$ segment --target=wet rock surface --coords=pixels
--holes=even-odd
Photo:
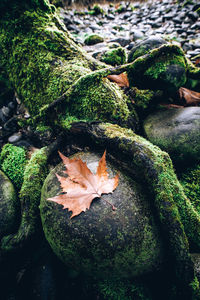
[[[188,107],[186,108],[179,108],[163,109],[159,111],[152,113],[144,122],[144,127],[145,133],[148,139],[153,143],[169,153],[173,160],[173,161],[186,163],[193,162],[199,162],[200,152],[200,146],[199,142],[200,138],[200,107]]]
[[[45,237],[58,257],[69,267],[75,272],[82,273],[100,278],[109,278],[117,275],[122,278],[128,278],[146,274],[159,269],[162,264],[162,244],[151,211],[149,204],[149,199],[143,188],[134,181],[121,172],[120,177],[119,185],[112,194],[104,195],[99,199],[95,199],[92,203],[90,209],[71,219],[70,218],[71,213],[67,209],[63,210],[62,206],[46,199],[53,197],[62,192],[60,185],[56,177],[55,173],[62,174],[64,168],[62,163],[50,172],[43,186],[40,210]],[[82,153],[75,156],[87,162],[88,166],[94,173],[99,160],[99,156],[93,153]],[[118,171],[114,166],[108,164],[108,170],[111,177]],[[104,199],[112,203],[117,208],[114,212],[109,204],[104,201]]]

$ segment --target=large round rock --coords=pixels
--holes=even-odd
[[[16,195],[15,190],[11,182],[5,174],[1,171],[0,172],[0,237],[2,237],[8,234],[13,233],[16,229],[18,219],[19,215],[19,207]]]
[[[152,114],[145,120],[144,125],[144,129],[148,139],[153,143],[169,153],[174,161],[183,163],[198,162],[200,161],[200,107],[189,107],[185,108],[172,108],[168,109],[164,108]]]
[[[149,203],[151,200],[145,192],[145,187],[140,185],[121,172],[120,175],[119,185],[112,194],[104,195],[100,198],[94,200],[90,209],[71,219],[70,218],[71,213],[67,209],[63,210],[62,206],[46,199],[55,196],[62,192],[61,188],[56,176],[56,172],[61,175],[64,168],[62,163],[53,169],[46,179],[42,191],[42,195],[40,207],[42,223],[46,238],[56,255],[71,269],[78,273],[82,273],[100,278],[115,276],[123,278],[137,276],[159,269],[162,263],[162,256],[163,250],[158,231],[153,218]],[[78,157],[85,161],[92,172],[95,172],[100,157],[98,155],[89,153],[79,153]],[[112,165],[108,164],[109,175],[114,176],[118,170]],[[117,208],[114,212],[111,207],[105,200],[110,202]]]

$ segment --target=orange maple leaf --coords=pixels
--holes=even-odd
[[[106,166],[106,150],[99,162],[96,174],[92,173],[87,166],[87,164],[80,159],[70,159],[59,153],[60,157],[61,157],[66,168],[67,178],[56,175],[61,185],[64,194],[59,195],[52,198],[48,198],[47,200],[53,201],[59,204],[63,205],[63,209],[68,208],[68,210],[72,212],[71,218],[90,208],[92,202],[96,197],[100,198],[102,194],[106,194],[111,193],[115,190],[118,185],[119,175],[117,174],[114,178],[110,179],[108,178],[108,174]],[[112,208],[115,209],[115,208],[112,204]]]
[[[110,81],[114,82],[120,86],[121,87],[129,87],[129,81],[126,73],[122,73],[118,75],[108,75],[107,77]]]

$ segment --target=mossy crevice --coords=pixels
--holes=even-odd
[[[47,174],[47,170],[46,165],[48,156],[46,146],[33,154],[30,160],[26,166],[24,173],[24,178],[22,186],[19,194],[19,198],[21,203],[22,214],[21,219],[21,223],[18,230],[16,234],[11,235],[3,237],[1,244],[1,250],[4,252],[12,251],[21,248],[25,242],[30,241],[31,238],[35,233],[39,225],[39,212],[38,208],[40,201],[40,195],[43,182]]]

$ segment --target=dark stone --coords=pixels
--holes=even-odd
[[[138,57],[144,55],[150,51],[151,50],[159,47],[162,45],[167,43],[165,40],[157,36],[153,36],[149,38],[148,38],[143,41],[139,43],[134,47],[132,49],[128,56],[128,62],[132,62],[134,60]]]
[[[0,124],[2,125],[8,120],[8,116],[7,118],[3,113],[1,109],[0,110]]]
[[[198,20],[199,16],[196,12],[195,12],[190,11],[190,13],[189,11],[187,15],[193,22],[194,20],[194,22]]]
[[[32,146],[31,145],[28,141],[24,140],[20,140],[16,142],[15,141],[14,145],[19,147],[23,147],[27,149],[28,149]]]
[[[63,20],[64,24],[67,26],[71,24],[73,24],[72,20],[73,19],[65,15],[64,19]]]
[[[188,107],[178,109],[174,108],[168,109],[163,109],[152,114],[145,120],[144,125],[145,134],[150,141],[164,150],[167,151],[175,162],[189,163],[190,162],[200,162],[200,142],[199,144],[200,136],[200,107]]]
[[[144,274],[159,269],[162,264],[162,246],[149,204],[150,199],[144,188],[131,179],[121,170],[120,175],[119,185],[113,193],[101,196],[92,202],[90,209],[71,219],[70,218],[71,213],[67,209],[63,210],[62,206],[47,199],[56,196],[62,192],[56,174],[63,175],[64,166],[61,164],[52,170],[46,179],[43,187],[40,208],[43,229],[47,240],[55,253],[72,271],[90,276],[103,279],[115,277],[122,278],[130,278]],[[87,162],[88,167],[94,172],[95,171],[99,160],[99,156],[93,153],[80,153],[75,156]],[[119,170],[108,162],[108,172],[112,178]],[[114,212],[109,204],[105,201],[111,202],[117,209]]]
[[[13,133],[16,132],[16,131],[18,128],[19,127],[17,123],[17,119],[15,116],[11,118],[4,124],[3,129],[5,130]]]
[[[16,133],[9,137],[8,140],[9,143],[13,144],[17,142],[22,138],[22,134],[19,132],[17,133]]]
[[[120,38],[116,38],[109,41],[110,42],[117,42],[118,43],[123,47],[127,46],[131,41],[129,38],[125,38],[119,37]]]
[[[72,24],[69,24],[67,27],[68,30],[71,31],[78,33],[79,31],[78,27]]]
[[[182,19],[178,16],[174,18],[173,17],[173,21],[178,24],[181,24],[182,23]]]
[[[170,13],[172,12],[169,13],[164,15],[164,19],[166,20],[170,20],[174,18],[176,15],[175,13]]]
[[[109,14],[106,16],[108,20],[114,20],[115,18],[113,15]]]

